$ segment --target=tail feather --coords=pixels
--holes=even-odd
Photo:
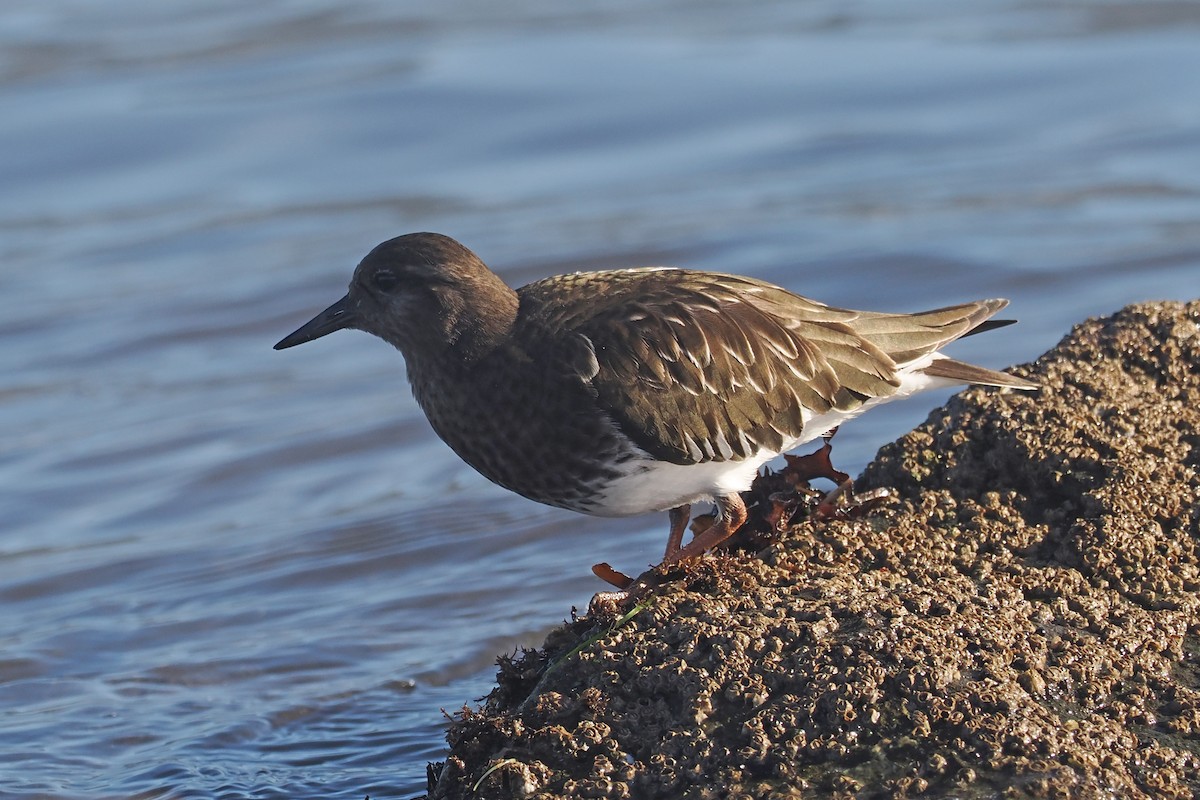
[[[897,314],[867,314],[857,322],[857,332],[888,354],[901,369],[912,364],[920,373],[957,382],[1030,390],[1038,388],[1037,384],[1017,377],[945,357],[938,352],[944,346],[960,338],[1013,324],[1015,320],[996,320],[990,318],[1009,304],[1007,300],[997,298],[950,306],[909,315]],[[915,366],[932,359],[925,367]]]
[[[920,361],[949,343],[973,332],[999,327],[1001,323],[993,323],[988,319],[1009,304],[1006,299],[991,299],[940,308],[913,314],[864,314],[854,323],[857,333],[884,351],[899,365]]]
[[[1011,325],[1016,324],[1017,320],[1013,319],[988,319],[965,333],[961,338],[993,330]]]
[[[1037,390],[1040,385],[1012,375],[948,358],[943,357],[934,359],[930,365],[920,371],[927,375],[944,378],[969,384],[1014,388],[1024,390]]]

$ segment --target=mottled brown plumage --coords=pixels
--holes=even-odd
[[[439,234],[421,233],[399,237],[377,246],[356,268],[347,296],[276,345],[280,350],[343,328],[357,328],[382,337],[404,353],[414,394],[438,434],[466,461],[492,481],[540,502],[593,514],[619,515],[675,508],[666,561],[695,555],[731,533],[745,513],[737,497],[764,461],[827,432],[874,404],[932,386],[967,382],[1026,389],[1035,385],[1016,377],[947,359],[937,351],[959,337],[1000,324],[987,322],[1007,301],[987,300],[915,314],[891,314],[835,309],[750,277],[664,268],[599,271],[551,277],[514,291],[461,244]],[[682,550],[678,543],[691,501],[713,498],[724,524]]]
[[[913,315],[869,313],[831,308],[752,278],[677,269],[633,269],[555,276],[518,289],[521,307],[513,338],[526,341],[574,336],[591,352],[594,365],[580,355],[587,378],[596,389],[598,404],[616,419],[623,432],[654,457],[678,464],[744,459],[763,446],[778,452],[784,443],[803,434],[805,415],[854,410],[870,399],[893,395],[900,385],[899,365],[916,361],[970,331],[1007,304],[1000,300],[981,301]],[[1027,382],[988,370],[974,377],[1000,385],[1028,387]]]

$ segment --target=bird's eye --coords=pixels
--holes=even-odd
[[[395,289],[399,284],[399,278],[395,273],[389,270],[380,270],[373,275],[372,280],[374,286],[382,292],[389,292]]]

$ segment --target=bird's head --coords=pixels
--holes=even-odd
[[[397,347],[410,362],[426,357],[437,358],[455,357],[468,361],[489,351],[508,332],[517,314],[517,295],[471,251],[450,237],[433,233],[411,233],[381,243],[362,260],[353,274],[347,295],[276,344],[274,349],[283,349],[314,340],[340,329],[358,329],[375,335]]]

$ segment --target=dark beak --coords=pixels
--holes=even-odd
[[[338,330],[353,327],[357,317],[347,295],[323,311],[307,323],[275,344],[274,349],[281,350],[311,341]]]

